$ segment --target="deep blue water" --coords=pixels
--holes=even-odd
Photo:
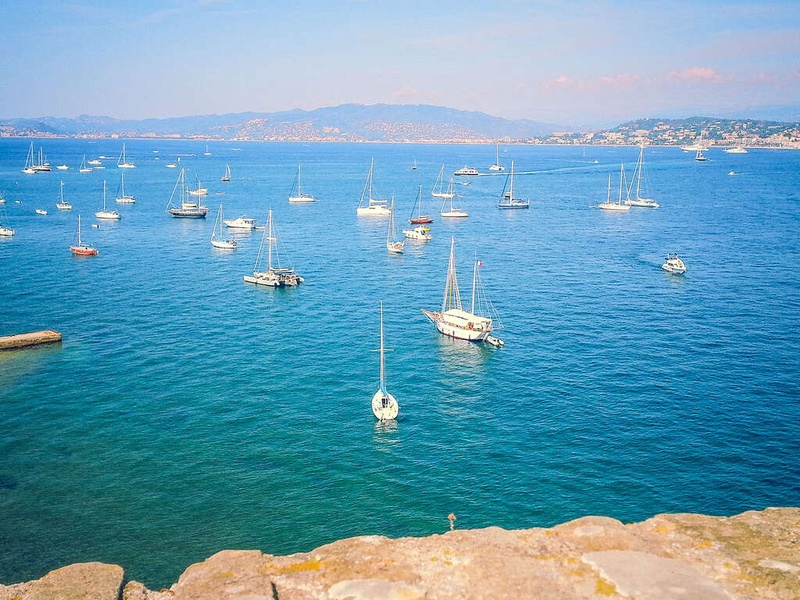
[[[52,165],[70,164],[70,171],[31,175],[21,173],[30,140],[0,139],[0,188],[7,200],[5,213],[18,235],[0,241],[0,335],[53,327],[64,334],[63,345],[0,355],[0,583],[30,580],[67,563],[96,560],[123,565],[129,576],[154,588],[170,585],[187,566],[225,548],[256,548],[274,555],[308,550],[339,538],[358,535],[419,536],[445,531],[452,511],[460,528],[548,526],[590,513],[630,522],[664,512],[724,514],[798,503],[800,496],[800,275],[800,152],[763,150],[733,156],[712,148],[705,164],[673,147],[646,150],[648,192],[662,207],[612,215],[589,207],[606,197],[607,174],[633,168],[638,149],[508,146],[500,161],[516,160],[518,194],[533,199],[530,211],[501,211],[495,208],[505,177],[479,177],[457,187],[470,218],[456,222],[435,219],[429,244],[408,243],[403,257],[385,252],[385,222],[356,218],[355,209],[373,156],[377,191],[395,197],[400,222],[410,213],[420,183],[431,211],[439,211],[428,194],[443,162],[449,172],[466,164],[485,170],[495,160],[492,146],[238,143],[206,143],[151,140],[127,140],[127,154],[138,166],[126,172],[126,191],[137,197],[135,206],[117,206],[123,220],[91,229],[106,178],[111,205],[119,182],[120,140],[39,140]],[[180,153],[191,185],[199,178],[210,190],[206,202],[214,211],[222,200],[227,218],[246,213],[263,221],[272,207],[283,254],[307,280],[303,287],[284,290],[253,288],[241,280],[252,269],[261,233],[241,234],[235,252],[216,251],[209,244],[214,212],[205,221],[179,221],[163,212],[179,172],[164,166]],[[469,296],[470,263],[477,254],[488,291],[505,325],[502,350],[442,338],[419,310],[441,305],[450,236],[455,236],[462,294]],[[377,426],[369,405],[378,381],[378,300],[385,305],[388,387],[402,407],[397,424]],[[79,212],[85,238],[100,249],[99,257],[79,259],[68,252]],[[321,202],[297,206],[286,202],[299,161],[305,188]],[[671,276],[659,268],[668,251],[677,251],[689,267],[685,276]],[[106,171],[78,174],[82,154],[108,156]],[[55,211],[60,179],[73,212]],[[234,180],[220,183],[227,162]]]

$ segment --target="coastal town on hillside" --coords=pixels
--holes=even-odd
[[[74,131],[60,131],[56,128],[39,126],[32,120],[22,125],[9,121],[0,121],[0,137],[78,138],[93,139],[194,139],[208,141],[338,142],[433,143],[488,143],[550,145],[642,145],[681,146],[699,143],[706,147],[717,146],[732,146],[800,149],[800,124],[758,120],[739,120],[696,117],[689,119],[641,119],[628,122],[613,128],[596,131],[553,131],[537,135],[506,135],[483,131],[469,123],[445,122],[391,122],[384,120],[366,120],[351,128],[311,120],[283,121],[267,118],[248,119],[238,123],[208,127],[202,130],[171,133],[147,130],[143,121],[141,127],[131,127],[129,122],[117,130],[87,127]]]

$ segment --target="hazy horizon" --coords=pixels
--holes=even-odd
[[[1,76],[5,84],[0,104],[1,118],[107,116],[122,120],[254,112],[267,113],[297,109],[310,110],[348,104],[424,104],[480,112],[499,117],[582,127],[606,126],[644,117],[681,118],[696,116],[759,118],[778,108],[791,120],[800,120],[796,107],[800,92],[800,3],[778,1],[691,2],[506,2],[499,7],[476,2],[406,3],[402,8],[383,2],[342,1],[328,3],[308,0],[277,7],[237,0],[146,1],[127,5],[58,3],[47,0],[35,11],[21,2],[4,3]]]

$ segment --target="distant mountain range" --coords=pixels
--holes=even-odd
[[[327,108],[266,113],[253,112],[158,119],[128,120],[83,115],[76,118],[0,119],[0,136],[166,138],[313,142],[317,141],[348,142],[486,143],[503,142],[562,144],[638,144],[683,145],[701,139],[709,143],[761,146],[800,147],[800,124],[752,119],[725,119],[706,117],[683,119],[638,119],[601,131],[580,131],[573,128],[525,120],[512,120],[491,116],[481,112],[465,111],[428,105],[367,105],[348,104]]]
[[[389,142],[470,141],[504,139],[517,140],[550,135],[560,127],[528,120],[510,120],[491,116],[481,112],[465,111],[427,105],[364,105],[348,104],[308,111],[298,110],[270,113],[242,113],[158,119],[126,120],[83,115],[73,119],[50,117],[0,120],[0,135],[103,136],[115,135],[130,137],[198,137],[223,139],[305,141],[384,141]]]

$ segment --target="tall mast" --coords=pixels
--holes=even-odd
[[[269,238],[268,255],[268,270],[272,270],[272,245],[273,240],[272,229],[272,209],[270,209],[268,215],[268,234]]]
[[[381,390],[385,392],[385,375],[384,352],[384,341],[383,318],[383,312],[382,299],[380,302],[380,386]]]
[[[478,263],[477,258],[474,262],[473,273],[472,298],[471,301],[471,309],[470,311],[474,316],[475,312],[476,287],[478,272]]]
[[[456,273],[454,253],[454,237],[451,237],[451,250],[448,268],[447,280],[443,297],[442,314],[448,309],[448,300],[450,306],[458,309],[462,308]]]

